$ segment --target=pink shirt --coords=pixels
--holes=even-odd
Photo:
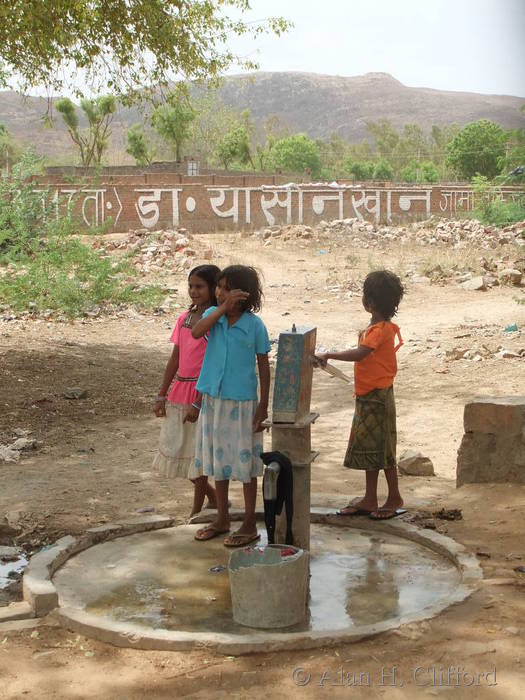
[[[202,364],[206,348],[207,341],[204,337],[196,339],[192,336],[190,328],[183,326],[190,312],[186,310],[177,320],[170,339],[179,349],[179,363],[178,370],[167,397],[169,401],[178,404],[189,405],[196,399],[196,384]]]

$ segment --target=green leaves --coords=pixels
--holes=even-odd
[[[176,88],[166,96],[166,103],[155,108],[152,117],[152,125],[160,136],[173,146],[177,161],[181,161],[182,157],[182,147],[185,141],[187,141],[190,135],[190,127],[197,114],[190,103],[188,89],[186,85],[179,83]]]
[[[482,119],[465,126],[446,147],[447,153],[446,163],[455,170],[459,177],[470,179],[477,174],[491,178],[499,174],[505,153],[505,133],[499,125],[487,119]]]
[[[311,172],[311,177],[316,178],[319,176],[321,168],[321,161],[318,146],[313,140],[303,134],[297,134],[278,140],[274,145],[271,152],[271,159],[275,167],[294,173],[302,173],[308,168]]]
[[[70,137],[78,148],[82,165],[87,167],[92,164],[97,165],[101,164],[102,155],[107,148],[110,134],[109,128],[113,115],[116,110],[116,98],[112,95],[102,95],[92,99],[82,99],[80,105],[88,121],[88,130],[79,130],[79,121],[74,103],[68,98],[63,98],[57,101],[56,108],[61,114],[67,127]]]
[[[47,85],[58,91],[74,86],[78,70],[82,71],[84,80],[96,90],[111,88],[118,96],[131,98],[142,87],[168,83],[178,77],[194,79],[215,79],[233,64],[254,69],[254,62],[236,56],[225,45],[232,35],[271,33],[280,35],[292,25],[280,17],[253,22],[229,18],[225,12],[230,8],[243,13],[251,9],[248,0],[135,0],[109,2],[102,0],[0,0],[0,86],[15,85],[23,90],[38,85]]]
[[[127,143],[126,148],[126,152],[132,156],[135,160],[137,165],[142,166],[148,165],[152,162],[154,154],[154,149],[148,142],[145,132],[140,124],[136,124],[128,130],[126,136]]]

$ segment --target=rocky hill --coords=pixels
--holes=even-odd
[[[406,123],[417,123],[427,131],[432,124],[445,125],[454,122],[460,125],[482,118],[490,119],[505,128],[525,127],[525,114],[519,110],[525,98],[501,95],[486,95],[407,87],[387,73],[369,73],[363,76],[347,77],[291,72],[257,72],[257,73],[228,77],[221,88],[222,98],[225,103],[240,110],[248,108],[259,126],[270,115],[275,115],[293,131],[303,132],[315,138],[325,138],[334,132],[353,143],[367,137],[366,122],[388,119],[399,129]],[[0,123],[4,123],[15,137],[27,143],[34,143],[39,151],[48,155],[70,153],[71,147],[61,119],[57,118],[55,128],[46,128],[43,119],[48,107],[47,99],[31,97],[23,98],[12,92],[0,92]],[[115,158],[122,153],[126,129],[138,120],[138,111],[121,108],[114,121],[111,153]]]

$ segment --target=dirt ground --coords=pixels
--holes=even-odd
[[[434,462],[435,477],[399,477],[409,519],[429,522],[479,555],[485,579],[470,599],[433,618],[363,642],[312,651],[225,657],[205,649],[181,653],[149,652],[117,648],[71,634],[46,618],[38,623],[0,623],[0,698],[100,698],[133,700],[140,698],[369,698],[462,697],[507,700],[522,698],[525,681],[525,576],[514,569],[525,564],[525,487],[512,484],[455,486],[456,454],[462,435],[463,404],[476,395],[525,395],[525,357],[498,359],[491,355],[501,346],[519,353],[525,346],[524,333],[504,333],[509,323],[525,329],[525,306],[516,303],[523,291],[503,285],[485,292],[464,290],[454,283],[428,284],[404,277],[408,269],[422,269],[445,252],[391,244],[380,250],[346,249],[341,245],[303,241],[273,242],[268,246],[254,236],[222,235],[194,237],[194,248],[210,243],[218,266],[239,262],[256,265],[264,274],[265,303],[261,314],[273,340],[292,323],[317,326],[317,346],[342,349],[354,345],[357,331],[367,323],[358,287],[371,267],[386,266],[403,275],[407,290],[397,318],[406,343],[400,351],[396,393],[398,413],[398,455],[406,448],[420,451]],[[63,536],[131,515],[146,505],[183,523],[190,509],[191,485],[158,477],[150,471],[160,424],[150,411],[170,349],[168,340],[177,309],[170,313],[142,314],[132,310],[115,317],[90,318],[70,323],[17,319],[0,321],[1,384],[0,443],[12,442],[17,429],[30,430],[38,449],[23,455],[18,463],[0,462],[0,512],[17,531],[16,541],[30,552]],[[321,453],[312,469],[312,505],[339,507],[363,490],[362,476],[341,468],[353,409],[352,393],[343,382],[316,371],[311,407],[322,415],[313,428],[313,447]],[[491,354],[481,361],[446,359],[445,350],[479,347],[485,343]],[[164,280],[177,288],[180,309],[187,304],[185,272]],[[431,515],[442,508],[461,508],[463,519],[445,522]],[[466,673],[458,688],[446,686],[447,668],[454,666]],[[88,390],[86,399],[68,400],[62,393],[74,385]],[[232,485],[233,505],[242,506],[242,491]],[[445,253],[462,261],[462,251]],[[341,370],[351,373],[352,365],[340,363]]]

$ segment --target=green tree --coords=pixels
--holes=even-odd
[[[321,161],[318,146],[314,141],[303,134],[297,134],[278,140],[272,148],[271,159],[274,166],[283,170],[296,173],[301,173],[308,169],[310,170],[313,178],[318,178],[321,170]]]
[[[202,94],[196,97],[192,97],[192,103],[195,113],[195,118],[191,124],[190,133],[187,144],[188,150],[194,155],[214,164],[220,163],[216,156],[216,149],[217,145],[229,130],[236,117],[234,110],[224,105],[219,96],[217,90],[209,88]]]
[[[140,124],[135,124],[127,131],[126,138],[126,152],[134,158],[137,165],[142,166],[151,164],[154,156],[154,147],[149,143],[143,128]]]
[[[327,179],[332,179],[343,176],[345,172],[344,164],[348,150],[349,144],[336,133],[332,133],[327,141],[321,140],[317,141],[320,154],[321,161],[323,168],[323,172],[327,172]]]
[[[374,171],[375,165],[374,161],[352,161],[350,158],[345,161],[344,167],[346,172],[355,179],[358,180],[364,181],[372,179]]]
[[[388,161],[384,159],[380,159],[375,165],[373,176],[374,180],[392,180],[394,177],[394,172],[392,167]]]
[[[441,127],[436,125],[432,125],[430,135],[429,149],[430,153],[430,157],[437,167],[440,174],[440,179],[444,180],[451,179],[453,174],[446,164],[446,148],[448,143],[450,143],[459,132],[459,126],[454,123]]]
[[[432,161],[424,161],[421,165],[421,181],[425,183],[437,183],[440,179],[438,170],[436,164]]]
[[[251,153],[251,148],[250,135],[253,130],[249,110],[245,110],[241,115],[241,118],[232,122],[229,130],[217,144],[216,151],[218,158],[226,170],[234,160],[243,165],[249,164],[254,170],[255,167]]]
[[[195,111],[190,101],[189,92],[187,85],[183,83],[179,83],[174,91],[167,94],[165,104],[157,106],[154,110],[152,117],[152,125],[160,136],[172,146],[177,162],[182,161],[182,148],[185,142],[190,138],[191,132],[191,125],[196,115]]]
[[[265,122],[263,126],[264,142],[256,144],[255,150],[258,164],[260,170],[263,171],[271,160],[271,152],[276,142],[280,139],[287,137],[289,134],[289,129],[280,119],[277,115],[270,115]]]
[[[420,126],[416,124],[404,124],[403,133],[388,159],[393,166],[396,173],[400,173],[405,168],[413,161],[420,163],[428,157],[428,147],[425,136]]]
[[[507,139],[506,146],[506,154],[503,166],[503,173],[506,182],[512,177],[512,183],[516,183],[525,182],[525,174],[509,174],[517,168],[525,166],[525,128],[518,129],[510,130],[506,135]],[[525,104],[519,109],[525,113]]]
[[[400,175],[403,182],[410,183],[414,183],[419,182],[420,171],[420,166],[417,160],[412,159],[409,164],[402,168]]]
[[[418,160],[414,159],[401,171],[401,178],[404,182],[411,183],[434,183],[439,181],[439,174],[436,165],[431,161],[425,161],[421,163]]]
[[[36,85],[51,86],[56,92],[75,86],[79,74],[96,90],[109,89],[119,96],[172,81],[176,76],[194,79],[215,79],[233,64],[252,69],[258,67],[253,61],[240,58],[227,47],[227,41],[233,36],[257,36],[263,33],[281,34],[292,25],[280,17],[256,21],[227,17],[228,7],[244,15],[250,10],[249,0],[134,0],[109,2],[103,0],[0,0],[0,86],[19,86],[23,90]]]
[[[68,98],[62,98],[56,102],[56,108],[61,114],[73,143],[78,147],[80,157],[82,165],[86,167],[100,164],[104,152],[107,148],[111,133],[109,129],[116,107],[115,97],[111,95],[103,95],[93,99],[81,99],[80,106],[88,121],[88,129],[80,129],[76,105]]]
[[[22,150],[13,138],[6,126],[0,122],[0,169],[9,168],[13,166],[21,158]]]
[[[398,144],[400,137],[398,133],[389,120],[384,119],[378,122],[366,122],[366,130],[375,138],[376,148],[379,157],[390,161],[395,149]]]
[[[447,146],[447,155],[446,162],[457,174],[461,178],[471,179],[476,174],[492,178],[500,173],[505,153],[505,133],[499,125],[487,119],[482,119],[466,125]]]

